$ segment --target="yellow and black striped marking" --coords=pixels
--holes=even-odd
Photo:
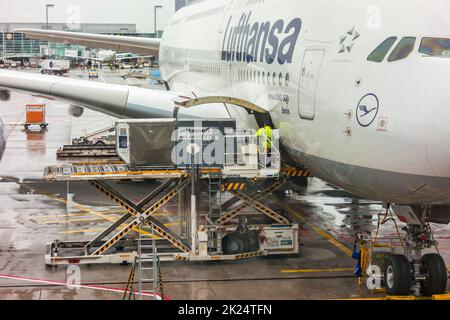
[[[289,223],[288,219],[287,219],[273,210],[271,208],[267,207],[258,201],[254,199],[239,191],[235,191],[234,194],[242,200],[248,203],[253,207],[262,213],[265,214],[270,217],[277,222],[281,224],[289,224]]]
[[[261,251],[257,252],[253,252],[249,253],[239,254],[235,256],[235,260],[239,260],[244,259],[255,257],[262,256],[266,255],[265,251]]]
[[[222,192],[229,191],[238,191],[236,190],[242,191],[246,189],[246,183],[244,182],[227,182],[222,184],[221,189]]]
[[[167,228],[162,225],[158,225],[156,220],[148,222],[148,219],[158,210],[189,184],[189,180],[186,179],[165,196],[141,214],[139,213],[136,214],[136,218],[126,227],[106,242],[91,255],[93,256],[100,255],[110,248],[132,230],[136,227],[146,222],[150,224],[157,233],[162,237],[166,239],[170,242],[176,247],[185,252],[190,252],[189,248],[184,245],[181,241],[175,238]],[[133,209],[134,213],[137,211]]]
[[[175,259],[179,261],[188,261],[189,259],[188,257],[184,256],[175,256]]]
[[[91,180],[93,181],[89,181],[91,185],[101,192],[107,196],[114,202],[121,206],[121,207],[125,209],[135,216],[136,216],[141,213],[139,212],[124,200],[114,194],[105,188],[95,180]]]
[[[216,222],[217,225],[223,225],[233,218],[249,206],[249,203],[245,202],[228,212],[222,215]],[[253,197],[254,200],[258,200],[262,199],[265,195],[272,193],[278,189],[285,184],[286,180],[282,179],[284,180],[279,180],[263,191],[263,192],[259,193]]]
[[[149,221],[149,224],[152,226],[156,233],[157,233],[162,237],[166,239],[172,244],[179,249],[184,252],[189,252],[190,250],[187,246],[183,244],[181,240],[178,239],[173,235],[171,233],[167,228],[159,226],[153,221]]]
[[[124,292],[123,299],[124,301],[126,298],[128,294],[129,298],[130,300],[134,292],[133,288],[135,276],[135,263],[134,263],[130,272],[129,278],[128,279],[126,288]]]
[[[285,167],[281,169],[282,174],[286,177],[311,177],[311,173],[307,170],[299,168],[291,167]]]

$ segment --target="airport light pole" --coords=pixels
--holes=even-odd
[[[154,26],[155,38],[159,37],[158,36],[157,29],[157,9],[161,9],[164,7],[160,5],[155,5],[154,8]]]
[[[54,4],[46,4],[46,29],[49,30],[48,12],[49,7],[50,8],[53,8],[54,6]]]

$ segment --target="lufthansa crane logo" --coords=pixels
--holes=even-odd
[[[363,127],[369,127],[373,123],[377,116],[379,109],[379,101],[378,97],[374,94],[371,93],[366,95],[359,101],[356,112],[356,117],[359,124]]]

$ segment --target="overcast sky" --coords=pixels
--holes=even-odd
[[[72,23],[79,21],[82,23],[135,23],[139,32],[153,32],[154,26],[154,5],[158,4],[165,7],[157,12],[158,29],[163,29],[169,18],[175,11],[175,0],[124,0],[120,1],[114,0],[0,0],[0,22],[45,22],[45,3],[51,3],[55,4],[55,8],[49,9],[49,22],[55,22]]]

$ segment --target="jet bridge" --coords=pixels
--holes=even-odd
[[[162,261],[183,260],[191,261],[234,260],[277,254],[294,254],[299,252],[298,226],[282,213],[263,202],[265,197],[283,186],[290,176],[310,176],[305,169],[282,166],[279,151],[274,143],[269,153],[261,151],[256,134],[252,132],[240,132],[236,130],[234,121],[226,120],[165,120],[152,119],[148,120],[121,120],[116,123],[117,153],[122,161],[84,162],[50,166],[45,169],[44,178],[49,181],[88,181],[93,188],[105,195],[127,212],[91,239],[79,242],[67,242],[56,240],[47,245],[45,259],[46,265],[124,263],[132,264],[137,255],[137,244],[136,235],[142,234],[144,229],[157,236],[158,255]],[[115,189],[113,181],[156,180],[162,183],[153,189],[137,204]],[[170,202],[177,200],[183,230],[177,233],[154,215]],[[207,214],[200,214],[200,199],[204,198],[206,193],[209,200]],[[150,256],[151,252],[143,252],[141,257]],[[274,130],[273,136],[277,137],[278,131]]]

